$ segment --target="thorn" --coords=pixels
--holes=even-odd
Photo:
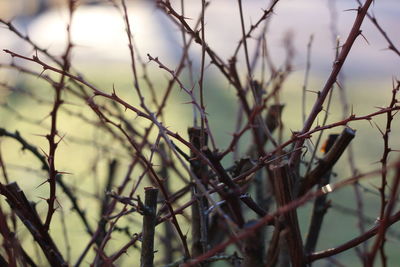
[[[46,69],[44,66],[43,69],[40,74],[39,74],[37,78],[43,78],[42,74],[46,71]]]
[[[49,182],[49,179],[46,180],[38,185],[35,189],[37,189],[46,183]]]
[[[57,198],[55,199],[58,205],[58,207],[57,206],[55,210],[59,209],[58,208],[62,208],[62,206],[60,202],[59,202]]]
[[[67,135],[65,134],[62,136],[61,136],[57,134],[57,135],[60,139],[56,142],[57,146],[61,141],[63,141],[67,144],[67,142],[63,140],[65,139],[63,138]]]
[[[361,35],[368,45],[370,45],[370,44],[366,37],[362,34],[362,31],[360,31],[359,34]],[[390,49],[390,48],[389,47],[389,49]]]
[[[73,175],[73,173],[64,171],[59,171],[56,173],[60,174],[71,175]]]
[[[344,12],[353,11],[357,11],[360,9],[356,8],[351,8],[353,9],[347,9],[343,10]]]
[[[367,120],[370,124],[372,128],[373,126],[372,122],[373,122],[371,118],[367,118]]]
[[[378,124],[373,121],[373,122],[383,137],[384,133],[380,128]]]
[[[43,197],[38,196],[38,198],[46,201],[47,203],[48,201],[48,199]]]
[[[339,81],[337,79],[336,82],[335,82],[339,89],[343,90],[343,88]]]
[[[41,148],[39,146],[39,148],[46,157],[47,158],[49,158],[48,154]]]

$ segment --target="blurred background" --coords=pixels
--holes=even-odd
[[[287,48],[284,41],[290,38],[294,51],[292,62],[292,71],[283,88],[281,101],[286,105],[283,116],[285,138],[290,137],[292,131],[301,129],[301,105],[302,89],[307,61],[307,45],[312,35],[311,65],[308,89],[315,92],[321,90],[332,68],[336,51],[336,40],[345,41],[355,17],[357,2],[348,0],[281,0],[268,22],[267,41],[271,59],[278,68],[285,64]],[[108,93],[113,86],[132,103],[138,104],[138,100],[131,90],[130,60],[123,18],[108,0],[81,1],[74,15],[72,26],[72,39],[75,46],[72,55],[73,68]],[[349,107],[356,115],[365,115],[389,104],[393,79],[400,76],[400,58],[387,48],[388,44],[372,23],[367,18],[362,25],[363,36],[357,39],[344,66],[340,82],[348,97]],[[101,194],[98,183],[104,182],[107,165],[112,158],[122,152],[118,146],[113,153],[87,140],[100,140],[107,144],[112,138],[103,136],[93,127],[86,127],[78,117],[70,114],[83,114],[92,120],[96,117],[81,103],[69,98],[68,111],[60,119],[60,131],[66,134],[66,144],[59,147],[59,169],[73,174],[68,177],[69,184],[81,188],[89,197],[81,204],[88,210],[94,207],[89,198]],[[66,44],[66,24],[68,19],[64,0],[0,0],[0,18],[6,21],[11,20],[20,31],[26,34],[37,44],[57,56],[61,56]],[[180,29],[156,7],[155,1],[147,0],[127,1],[138,56],[147,63],[147,54],[157,57],[173,70],[177,65],[182,52],[182,38]],[[49,105],[40,105],[35,99],[0,86],[0,127],[18,131],[46,152],[47,144],[42,137],[49,125]],[[224,80],[215,67],[207,62],[205,73],[207,112],[219,148],[226,148],[235,129],[235,118],[237,111],[236,94],[232,87]],[[205,15],[205,38],[209,46],[226,62],[232,56],[241,36],[239,14],[236,1],[226,0],[211,0]],[[356,206],[353,189],[349,187],[331,195],[334,209],[327,216],[318,250],[337,246],[352,236],[357,236],[359,231],[355,214]],[[3,139],[0,145],[3,156],[9,167],[10,176],[45,210],[45,206],[39,198],[47,194],[47,188],[39,187],[44,178],[35,159],[19,150],[15,142]],[[378,162],[382,155],[382,138],[376,126],[364,121],[349,125],[358,131],[353,143],[357,169],[363,173],[380,167]],[[391,39],[399,47],[400,4],[398,0],[376,0],[370,10]],[[177,88],[166,112],[173,115],[166,119],[167,124],[172,130],[186,134],[187,127],[192,125],[192,109],[184,104],[189,98]],[[26,77],[17,71],[0,67],[0,82],[19,87],[51,100],[51,92],[40,79]],[[19,38],[2,25],[0,29],[0,49],[8,49],[30,57],[35,53],[31,46]],[[374,180],[369,180],[362,184],[366,214],[369,219],[368,226],[373,225],[379,206]],[[244,17],[247,28],[254,24],[269,5],[269,1],[245,0],[244,5]],[[400,262],[400,257],[396,250],[399,244],[400,228],[395,226],[387,247],[391,263]],[[349,111],[344,115],[339,94],[335,90],[329,123],[350,115]],[[72,228],[71,241],[77,244],[71,250],[71,258],[75,259],[84,245],[87,238],[82,236],[82,230]],[[169,76],[154,65],[148,64],[151,77],[155,82],[157,90],[167,84]],[[185,17],[192,18],[194,24],[199,15],[201,1],[185,1]],[[351,172],[347,157],[343,157],[334,170],[339,180],[350,176]],[[348,251],[337,258],[347,266],[360,266],[355,251]],[[191,46],[190,53],[194,66],[195,80],[199,78],[198,68],[201,56],[201,47]],[[396,120],[391,136],[391,148],[400,149],[400,127]],[[306,233],[309,207],[303,207],[302,230]],[[241,50],[238,58],[239,72],[245,73],[245,61]],[[11,57],[1,51],[0,64],[11,64]],[[316,93],[309,92],[307,105],[308,111],[315,99]],[[59,202],[68,215],[68,205],[61,194]],[[14,60],[40,72],[40,67],[18,60]],[[382,128],[385,122],[383,116],[373,121]],[[243,152],[250,142],[248,135],[241,144]],[[315,266],[329,266],[327,261],[316,262]],[[76,221],[75,214],[70,214],[71,226]],[[94,223],[97,219],[96,214],[89,213]],[[179,6],[180,1],[171,1],[174,6]],[[254,39],[250,44],[253,49],[256,43]],[[128,162],[121,161],[125,168]],[[57,228],[51,233],[57,235]],[[189,84],[189,78],[183,78]],[[339,131],[335,129],[326,133]],[[391,160],[398,156],[393,154]]]
[[[292,33],[296,54],[294,65],[297,71],[304,70],[306,49],[310,35],[314,35],[312,63],[313,74],[322,76],[330,71],[335,49],[334,39],[338,36],[343,43],[354,20],[356,1],[338,0],[333,1],[319,0],[298,1],[293,0],[279,2],[269,26],[268,36],[272,57],[278,65],[284,58],[283,38],[288,32]],[[110,1],[100,0],[82,0],[76,13],[72,27],[73,42],[77,45],[74,54],[76,63],[82,64],[89,59],[95,65],[99,62],[128,62],[129,60],[123,21],[118,11],[111,8]],[[64,48],[66,39],[65,28],[67,17],[63,6],[64,0],[1,0],[0,14],[3,19],[13,21],[21,31],[28,33],[32,40],[54,53],[60,53]],[[129,1],[132,26],[139,52],[144,59],[147,53],[165,60],[176,61],[180,52],[181,34],[179,30],[161,11],[157,9],[153,0],[141,1]],[[387,49],[387,43],[371,23],[367,20],[362,28],[366,40],[359,38],[345,66],[345,73],[364,80],[382,77],[381,75],[395,76],[400,73],[397,67],[398,59]],[[210,1],[206,16],[207,42],[224,60],[230,58],[242,33],[237,30],[240,24],[237,5],[228,0]],[[395,43],[399,42],[398,30],[399,12],[397,0],[384,0],[374,3],[372,11],[382,26]],[[251,0],[246,2],[244,18],[247,26],[255,22],[267,5],[268,1]],[[2,27],[1,47],[16,48],[22,42]],[[198,15],[200,4],[195,1],[186,2],[186,16],[195,19]],[[9,59],[2,53],[1,60]],[[177,5],[178,1],[171,1]]]

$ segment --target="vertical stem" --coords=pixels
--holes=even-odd
[[[204,101],[204,90],[203,86],[204,78],[205,56],[206,51],[205,32],[205,25],[204,21],[205,15],[206,2],[205,0],[201,0],[202,7],[201,12],[201,37],[203,41],[202,45],[201,60],[200,78],[199,83],[200,104],[202,111],[201,115],[202,113],[203,115],[205,110]],[[205,120],[205,116],[202,115],[201,118],[201,142],[200,142],[202,145],[205,144],[204,139]]]
[[[150,187],[146,187],[145,190],[145,207],[143,219],[142,241],[141,258],[141,262],[140,267],[154,267],[154,240],[156,220],[157,198],[158,193],[158,189]]]
[[[164,249],[164,253],[163,257],[165,263],[169,263],[173,261],[174,243],[175,237],[173,228],[170,222],[168,221],[163,224],[165,236],[163,243]],[[167,152],[164,143],[159,143],[159,152],[161,163],[161,168],[159,173],[161,177],[165,179],[164,185],[166,190],[170,192],[171,179],[167,179],[169,172],[171,166],[168,160]],[[163,196],[161,200],[166,201]]]
[[[314,202],[313,210],[311,220],[307,237],[305,245],[305,252],[308,254],[315,251],[316,246],[318,239],[324,216],[329,208],[329,204],[327,200],[327,193],[317,197]],[[320,188],[330,183],[330,179],[331,173],[331,168],[321,177],[318,186]],[[338,135],[332,134],[327,138],[329,138],[327,142],[325,150],[325,155],[329,151],[336,139],[337,139]]]
[[[205,196],[197,196],[198,190],[195,186],[192,192],[192,197],[196,199],[192,206],[192,251],[192,256],[196,257],[206,252],[207,248],[208,241],[207,234],[208,229],[207,224],[207,219],[205,214],[208,204],[207,200]],[[207,165],[200,160],[199,159],[195,159],[196,155],[192,152],[190,157],[192,158],[190,162],[192,171],[203,184],[206,189],[207,187],[207,174]],[[188,128],[189,137],[190,141],[193,146],[200,150],[202,145],[207,145],[208,138],[206,133],[203,128]]]
[[[304,125],[306,118],[306,97],[308,82],[309,78],[309,74],[311,66],[311,50],[312,44],[314,37],[313,35],[310,35],[309,41],[307,45],[307,57],[306,55],[307,60],[305,73],[303,86],[302,91],[302,121]]]
[[[396,204],[398,197],[400,189],[400,167],[396,167],[396,172],[391,185],[391,190],[388,202],[385,211],[384,216],[381,220],[378,231],[377,236],[371,250],[367,256],[367,259],[364,266],[372,267],[377,253],[380,248],[385,241],[386,237],[386,232],[387,228],[390,224],[390,220],[391,216]]]
[[[104,194],[102,197],[102,201],[100,209],[100,216],[98,224],[98,228],[99,230],[98,234],[96,238],[96,243],[99,248],[107,234],[106,226],[107,222],[106,216],[110,205],[110,197],[108,194],[111,190],[116,176],[115,175],[118,166],[118,162],[115,158],[109,163],[108,170],[108,175],[106,185],[104,190]]]
[[[244,260],[241,266],[246,267],[262,267],[264,266],[263,259],[264,245],[263,247],[264,239],[264,235],[262,234],[263,230],[263,228],[259,228],[261,229],[255,230],[253,234],[246,238],[244,242]],[[244,225],[246,226],[250,226],[256,223],[256,221],[250,221]]]
[[[287,246],[293,267],[300,267],[305,266],[305,260],[302,239],[298,222],[297,211],[294,209],[283,214],[283,224]],[[274,182],[275,195],[278,207],[282,207],[287,205],[293,201],[293,186],[294,180],[291,174],[291,170],[289,169],[289,165],[287,161],[283,161],[275,165],[271,166],[270,169]]]
[[[49,168],[49,176],[48,180],[50,187],[50,195],[47,201],[48,205],[48,209],[44,226],[46,230],[49,230],[50,225],[52,217],[56,209],[55,207],[56,197],[56,181],[59,176],[59,173],[56,169],[55,164],[56,150],[59,143],[62,138],[56,142],[55,140],[58,135],[57,122],[57,115],[60,107],[63,103],[62,97],[62,91],[65,85],[66,75],[63,73],[61,76],[59,83],[58,83],[53,86],[55,90],[54,102],[52,110],[50,114],[51,118],[51,126],[50,133],[46,135],[46,139],[48,140],[49,146],[48,162]],[[69,72],[70,66],[70,57],[71,51],[73,47],[71,33],[71,29],[73,13],[75,8],[75,1],[70,0],[68,1],[69,15],[69,23],[67,26],[67,41],[68,39],[67,47],[62,57],[63,61],[62,68],[63,72]]]

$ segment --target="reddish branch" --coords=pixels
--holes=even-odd
[[[373,0],[366,0],[365,4],[357,10],[357,16],[355,20],[351,30],[341,50],[337,59],[334,64],[333,69],[322,90],[319,92],[318,97],[313,106],[312,110],[309,115],[300,133],[300,134],[304,134],[310,130],[318,114],[322,111],[325,100],[336,81],[340,71],[354,43],[357,38],[361,33],[361,25]],[[293,153],[291,157],[291,165],[296,167],[299,162],[301,154],[301,151],[298,150]],[[295,150],[303,146],[305,139],[299,139],[295,144],[294,148]]]
[[[6,49],[3,51],[7,53],[13,57],[17,57],[23,59],[36,63],[42,66],[44,70],[50,70],[57,73],[64,75],[76,81],[81,83],[86,86],[92,90],[95,96],[101,96],[112,100],[120,104],[126,109],[133,111],[137,116],[142,117],[150,121],[155,125],[160,126],[163,131],[168,135],[175,138],[186,146],[192,151],[195,151],[198,156],[202,157],[202,159],[208,161],[206,157],[199,151],[187,141],[178,134],[171,131],[165,127],[160,124],[156,119],[154,113],[148,114],[135,107],[127,102],[121,98],[116,94],[115,90],[110,94],[104,92],[100,90],[95,86],[91,84],[81,77],[72,74],[49,65],[44,62],[35,55],[31,58],[23,56],[19,54]],[[94,102],[93,97],[88,99],[87,99],[89,106],[92,105],[93,107],[97,106]],[[146,136],[145,134],[144,140]],[[211,164],[208,165],[212,166]]]
[[[395,45],[386,32],[381,26],[378,22],[377,18],[372,14],[368,13],[367,12],[367,16],[374,25],[378,30],[387,42],[389,45],[388,44],[388,49],[391,50],[399,56],[400,56],[400,52],[398,48]],[[356,1],[361,5],[361,1],[359,0]]]
[[[385,241],[386,231],[387,227],[391,225],[391,216],[398,198],[398,196],[400,189],[400,166],[396,170],[395,176],[392,182],[390,195],[388,201],[383,217],[380,218],[380,225],[378,229],[378,234],[372,247],[371,251],[367,254],[366,263],[366,267],[372,267],[377,253],[379,249],[382,249]],[[383,259],[383,263],[385,264],[385,259]]]
[[[12,22],[8,22],[2,19],[0,19],[0,23],[4,24],[9,30],[18,36],[18,37],[31,45],[35,51],[39,51],[44,54],[61,67],[63,66],[63,62],[58,59],[50,54],[47,49],[44,49],[40,47],[33,42],[28,35],[25,35],[20,31],[16,28]]]
[[[324,258],[330,257],[356,247],[372,237],[378,234],[380,229],[386,229],[392,225],[400,220],[400,212],[398,212],[393,215],[389,217],[385,224],[381,221],[380,223],[369,230],[363,234],[335,248],[331,248],[323,251],[317,252],[310,254],[307,258],[307,262],[312,262]]]
[[[378,111],[367,115],[362,116],[350,115],[347,119],[337,122],[323,126],[317,126],[313,129],[307,132],[303,133],[294,134],[291,139],[285,142],[280,145],[274,150],[270,152],[267,156],[261,157],[258,161],[257,165],[251,169],[234,178],[235,181],[243,179],[249,175],[255,172],[266,165],[266,164],[270,163],[270,156],[275,154],[276,152],[281,150],[295,142],[300,140],[304,140],[311,137],[315,133],[320,131],[337,127],[342,126],[347,126],[350,122],[355,121],[363,120],[370,121],[376,116],[387,113],[387,112],[400,110],[400,106],[396,106],[392,108],[390,107],[382,108]],[[293,155],[296,151],[288,153]],[[296,150],[299,151],[301,147]]]
[[[49,152],[47,156],[49,167],[49,176],[48,181],[50,185],[50,195],[47,200],[48,204],[48,210],[44,226],[47,230],[49,229],[52,217],[56,209],[55,207],[56,195],[56,180],[59,174],[55,166],[56,154],[56,150],[58,145],[62,138],[60,138],[57,142],[55,137],[59,136],[57,128],[57,116],[59,109],[63,102],[61,97],[65,82],[66,77],[65,74],[62,74],[58,83],[54,86],[55,92],[54,103],[53,108],[50,114],[51,120],[51,126],[50,133],[46,137],[48,141],[49,145]],[[70,0],[68,5],[69,17],[69,24],[67,27],[67,36],[68,42],[67,47],[62,57],[63,61],[62,66],[62,72],[65,73],[69,72],[70,66],[70,54],[73,47],[71,37],[71,26],[72,18],[75,7],[75,0]]]
[[[232,57],[228,64],[225,63],[202,38],[199,31],[193,30],[186,21],[188,19],[181,15],[174,9],[169,1],[158,1],[158,4],[170,18],[177,22],[190,34],[190,36],[194,38],[195,42],[202,46],[202,47],[210,58],[212,63],[219,69],[224,76],[235,88],[245,112],[250,121],[253,112],[250,107],[246,98],[246,92],[241,83],[239,76],[236,71],[236,56]],[[253,129],[253,133],[256,144],[262,154],[264,155],[263,147],[256,133],[257,129]],[[267,18],[268,12],[266,12],[266,16],[259,20],[259,23]],[[208,131],[212,142],[212,137]]]
[[[179,23],[179,25],[182,25],[189,34],[194,38],[195,42],[203,46],[204,46],[205,50],[212,61],[224,75],[229,81],[232,81],[227,67],[221,58],[219,58],[217,54],[209,47],[201,37],[200,32],[192,29],[190,25],[186,22],[186,18],[175,11],[171,4],[169,0],[165,1],[156,1],[162,10],[172,18],[176,19]]]
[[[234,53],[234,57],[236,57],[239,51],[241,46],[245,41],[247,39],[251,38],[251,34],[258,28],[260,24],[270,17],[271,14],[273,14],[275,6],[278,4],[279,0],[274,0],[268,9],[264,10],[262,15],[255,23],[251,25],[249,30],[245,33],[239,42],[236,48]]]
[[[391,152],[391,148],[389,146],[389,135],[391,131],[392,126],[392,122],[394,118],[394,114],[393,111],[388,111],[386,114],[386,126],[384,132],[378,127],[382,135],[383,141],[383,145],[384,149],[382,157],[380,161],[382,166],[381,183],[380,187],[378,188],[380,195],[381,205],[379,218],[381,219],[385,217],[385,211],[387,204],[388,200],[386,198],[387,176],[387,166],[389,154]],[[392,98],[389,107],[394,107],[399,102],[396,98],[398,92],[400,87],[400,82],[397,82],[397,86],[392,91]],[[379,249],[383,266],[387,266],[387,259],[384,248],[386,242],[380,242]],[[374,255],[377,251],[373,250],[370,255],[368,259],[373,261]],[[383,239],[385,238],[383,235]]]
[[[43,224],[39,216],[34,208],[26,197],[23,191],[19,187],[16,183],[11,183],[7,185],[0,184],[0,194],[4,196],[10,206],[15,212],[19,218],[29,231],[35,240],[42,250],[49,263],[53,266],[67,266],[67,264],[64,260],[62,255],[58,249],[55,243],[51,237],[48,232],[48,228]]]

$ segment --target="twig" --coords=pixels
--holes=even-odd
[[[311,66],[311,50],[312,44],[314,37],[314,35],[310,35],[309,41],[307,45],[307,57],[306,70],[305,70],[302,94],[302,121],[304,125],[306,118],[306,96],[308,83],[310,70]]]
[[[387,204],[383,217],[380,218],[380,225],[378,229],[378,234],[373,245],[371,250],[366,256],[366,267],[372,267],[374,263],[375,258],[378,251],[383,245],[385,241],[386,231],[388,225],[390,225],[392,212],[394,211],[395,205],[398,198],[398,194],[400,190],[400,167],[398,167],[392,182],[390,195]],[[383,259],[384,264],[386,259]]]
[[[383,133],[381,130],[381,132],[384,144],[383,145],[384,149],[382,157],[380,161],[382,166],[381,184],[378,189],[380,194],[381,205],[379,218],[383,218],[385,215],[385,210],[387,203],[386,195],[387,179],[387,164],[390,151],[391,153],[391,149],[389,146],[389,135],[391,131],[392,123],[394,116],[393,112],[388,112],[386,118],[386,127]],[[400,87],[400,82],[397,82],[397,86],[392,91],[392,98],[389,107],[395,106],[398,101],[397,101],[396,97]],[[382,242],[379,249],[383,266],[387,266],[387,259],[384,248],[385,242]]]

